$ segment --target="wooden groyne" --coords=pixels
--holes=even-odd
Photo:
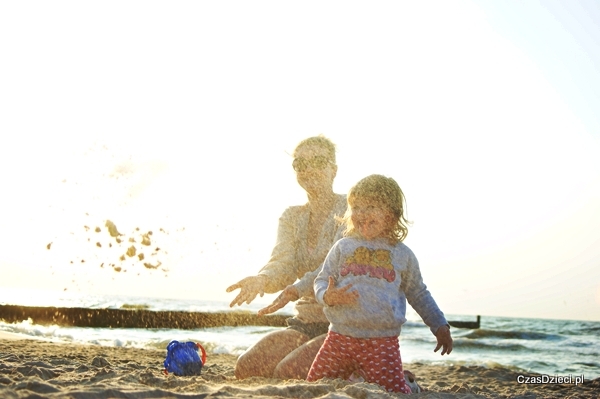
[[[481,317],[479,314],[475,322],[465,321],[448,321],[449,325],[453,327],[459,328],[472,329],[479,329],[480,327]]]
[[[291,316],[281,315],[274,315],[258,316],[254,313],[244,312],[222,312],[218,313],[202,312],[167,311],[153,311],[142,309],[101,309],[79,308],[34,307],[11,305],[0,305],[0,320],[9,323],[21,322],[30,318],[35,324],[80,327],[113,328],[156,328],[179,329],[191,329],[228,326],[267,326],[282,327],[286,326],[285,320]]]

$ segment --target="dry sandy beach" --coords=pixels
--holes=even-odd
[[[234,355],[210,354],[200,377],[177,377],[173,375],[163,375],[162,364],[166,351],[159,350],[73,345],[37,340],[23,340],[18,336],[0,332],[0,398],[308,398],[351,398],[362,399],[395,397],[404,395],[388,394],[375,385],[360,383],[353,384],[339,380],[320,381],[316,383],[308,383],[304,381],[256,378],[240,381],[235,379],[233,372],[235,360]],[[405,365],[417,375],[418,382],[428,391],[412,396],[421,398],[600,398],[600,379],[588,380],[579,386],[565,384],[523,385],[516,382],[518,373],[504,368],[493,369],[471,366],[434,366],[415,363]]]

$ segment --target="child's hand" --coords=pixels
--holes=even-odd
[[[453,341],[450,332],[449,326],[445,325],[438,328],[436,332],[437,345],[434,350],[436,353],[441,347],[442,349],[441,355],[450,354],[453,348]]]
[[[282,308],[291,301],[295,301],[299,299],[299,294],[297,289],[292,285],[288,285],[282,292],[273,302],[272,304],[259,310],[258,313],[259,316],[272,313]]]
[[[357,302],[359,295],[357,291],[347,291],[353,286],[350,284],[340,288],[335,288],[335,282],[332,276],[330,276],[328,286],[323,296],[324,302],[329,306],[352,304],[358,303]]]

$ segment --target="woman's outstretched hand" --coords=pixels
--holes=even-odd
[[[272,303],[272,304],[259,310],[258,313],[259,316],[272,313],[282,308],[291,301],[295,301],[299,299],[299,294],[297,288],[292,285],[288,285],[282,292]]]
[[[264,288],[266,284],[266,276],[256,275],[258,276],[249,276],[230,286],[226,290],[226,292],[230,292],[236,289],[240,289],[240,293],[236,297],[230,304],[230,308],[236,305],[242,305],[245,301],[248,305],[255,299],[257,295],[264,296]]]
[[[450,333],[450,329],[448,325],[440,326],[436,332],[437,345],[434,350],[436,353],[441,347],[442,349],[441,355],[448,354],[452,353],[453,345],[453,340]]]
[[[324,302],[329,306],[342,305],[349,304],[353,304],[357,303],[359,295],[358,291],[347,291],[352,287],[352,283],[340,288],[336,288],[334,279],[331,275],[329,278],[328,285],[323,297]]]

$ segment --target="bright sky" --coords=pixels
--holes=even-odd
[[[337,143],[339,170],[334,189],[343,194],[362,177],[376,172],[396,178],[405,192],[412,226],[406,243],[418,256],[426,282],[444,313],[453,314],[600,320],[600,6],[593,0],[565,1],[300,2],[259,1],[218,2],[3,2],[0,6],[0,162],[2,193],[0,216],[0,287],[41,287],[72,292],[231,300],[224,288],[257,270],[267,261],[275,239],[277,219],[287,206],[305,203],[306,197],[295,181],[290,155],[299,140],[322,133]],[[147,269],[135,257],[118,260],[128,246],[113,245],[103,225],[107,219],[139,243],[140,233],[152,231],[154,258],[148,249],[145,260],[163,263],[158,269]]]

